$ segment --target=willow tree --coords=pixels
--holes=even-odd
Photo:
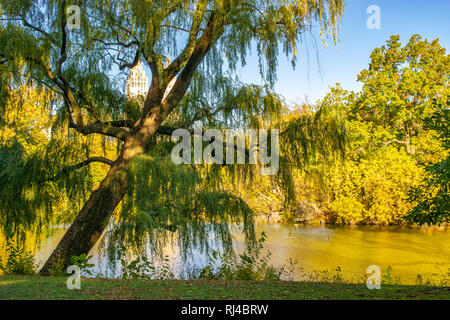
[[[25,76],[50,89],[61,97],[61,103],[53,109],[56,121],[81,135],[101,135],[117,140],[120,146],[117,159],[93,158],[85,159],[78,165],[54,168],[56,176],[63,179],[68,168],[77,169],[94,162],[103,162],[111,167],[97,189],[93,191],[41,271],[45,275],[56,262],[68,263],[70,256],[88,252],[102,235],[115,209],[122,201],[122,212],[119,218],[123,236],[133,240],[147,228],[177,230],[182,241],[205,241],[209,226],[222,235],[222,241],[231,241],[225,221],[243,222],[247,237],[252,238],[251,218],[248,208],[240,199],[211,187],[216,166],[212,166],[202,181],[192,166],[177,166],[170,162],[165,149],[170,142],[157,136],[171,134],[174,128],[166,125],[170,123],[190,128],[196,120],[208,126],[242,128],[266,124],[282,113],[282,101],[271,89],[276,79],[277,58],[281,49],[295,66],[299,43],[315,24],[319,26],[323,40],[336,37],[338,24],[343,11],[343,0],[239,1],[228,0],[200,1],[181,0],[167,1],[121,0],[100,1],[30,0],[7,1],[1,0],[0,56],[2,99],[6,96],[11,79]],[[141,61],[151,69],[151,84],[140,109],[125,99],[122,87],[127,71]],[[265,82],[264,86],[242,85],[233,75],[239,63],[245,65],[247,55],[253,47],[257,47],[251,58],[258,58],[260,73]],[[175,113],[177,121],[169,121],[168,116]]]

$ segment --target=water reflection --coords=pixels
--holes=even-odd
[[[345,274],[360,278],[369,265],[378,265],[382,269],[391,266],[396,274],[400,276],[404,284],[414,284],[417,274],[430,275],[443,272],[450,268],[450,228],[432,228],[384,227],[366,226],[350,227],[316,226],[303,225],[292,227],[280,225],[257,225],[256,230],[259,235],[263,230],[268,236],[265,247],[272,252],[271,261],[274,265],[280,265],[284,263],[290,258],[297,260],[299,264],[305,271],[318,270],[334,270],[339,266]],[[164,253],[170,256],[174,268],[179,271],[183,269],[204,266],[207,261],[206,255],[197,251],[188,259],[187,264],[182,261],[178,248],[168,246]],[[64,234],[65,229],[53,229],[49,237],[42,240],[35,250],[36,261],[39,265],[43,264]],[[101,273],[107,276],[114,277],[120,276],[120,265],[115,269],[108,269],[106,257],[99,255],[98,245],[91,252],[94,258],[90,261],[96,264],[94,273]],[[239,250],[243,249],[243,236],[237,232],[233,232],[234,245]]]

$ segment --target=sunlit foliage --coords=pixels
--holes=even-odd
[[[314,107],[307,105],[299,106],[296,111],[282,117],[290,127],[302,123],[308,123],[325,112],[334,114],[333,119],[343,119],[333,125],[344,124],[348,145],[344,161],[333,161],[336,157],[326,157],[341,149],[322,143],[318,144],[320,151],[312,154],[309,143],[315,135],[303,124],[292,141],[304,153],[299,161],[310,160],[302,163],[302,171],[295,170],[293,177],[295,205],[291,208],[284,205],[282,194],[270,181],[260,181],[258,185],[250,188],[245,196],[251,206],[261,213],[277,211],[284,217],[298,219],[298,209],[303,202],[313,203],[323,215],[316,218],[335,223],[381,224],[399,224],[407,222],[423,224],[438,224],[448,221],[449,202],[448,193],[448,129],[448,107],[445,103],[449,96],[449,56],[436,39],[430,42],[415,34],[403,48],[397,36],[392,36],[386,45],[373,51],[368,69],[361,72],[358,78],[363,84],[361,92],[346,91],[339,85],[332,87],[327,95]],[[334,127],[325,121],[322,125],[316,124],[310,128],[323,128],[318,132],[327,135],[327,129]],[[293,117],[299,118],[300,122],[291,122]],[[334,141],[339,144],[340,139],[336,135]],[[302,138],[299,132],[306,133]]]
[[[424,130],[424,120],[435,112],[438,106],[446,103],[450,94],[449,78],[450,70],[450,57],[439,43],[438,39],[432,41],[424,40],[418,35],[413,35],[406,45],[402,47],[398,36],[392,36],[383,47],[377,48],[372,52],[369,67],[358,75],[358,80],[363,83],[363,88],[354,111],[356,117],[386,129],[387,133],[383,144],[397,144],[404,147],[409,154],[423,153],[430,153],[436,151],[433,145],[429,143],[430,136],[425,134],[427,130]],[[433,104],[434,99],[441,104]]]
[[[450,147],[450,135],[449,124],[450,116],[449,101],[447,101],[447,107],[441,111],[434,114],[426,120],[426,125],[429,129],[433,129],[438,132],[438,136],[446,149],[447,153],[447,157],[440,162],[428,164],[426,167],[427,172],[421,184],[411,190],[409,200],[417,204],[408,217],[409,221],[423,225],[423,224],[434,225],[450,222],[450,157],[448,154]]]
[[[368,69],[361,72],[358,78],[363,84],[361,92],[355,93],[343,90],[339,85],[331,88],[330,93],[318,104],[332,109],[345,110],[347,119],[348,137],[350,143],[345,161],[336,165],[319,164],[308,175],[301,178],[309,191],[309,197],[321,205],[332,221],[348,223],[379,223],[383,224],[402,223],[409,217],[409,222],[428,223],[435,224],[445,222],[448,206],[448,193],[446,179],[446,157],[448,153],[448,147],[445,143],[445,115],[448,110],[444,107],[449,95],[449,56],[436,40],[429,42],[414,34],[406,46],[402,47],[398,36],[392,36],[386,45],[373,51]],[[419,185],[425,174],[421,164],[430,164],[426,180]],[[427,125],[428,119],[434,113],[435,125]],[[414,209],[415,201],[420,202]],[[415,191],[410,195],[411,187]]]
[[[96,186],[105,174],[105,167],[100,164],[73,170],[82,156],[97,155],[112,155],[117,152],[111,142],[99,139],[101,137],[80,137],[58,127],[58,117],[52,114],[52,108],[57,98],[47,89],[31,83],[19,86],[10,93],[1,115],[0,134],[0,186],[3,191],[0,195],[0,219],[1,225],[10,228],[18,235],[23,235],[25,231],[42,232],[41,228],[50,224],[70,222],[78,211],[92,188]]]

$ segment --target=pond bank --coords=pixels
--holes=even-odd
[[[388,224],[380,223],[350,222],[348,223],[338,222],[333,214],[322,211],[313,204],[310,204],[303,209],[300,209],[291,220],[287,221],[279,211],[260,213],[255,214],[255,222],[259,224],[273,224],[296,225],[310,225],[315,226],[319,225],[340,226],[401,226],[416,229],[420,229],[429,228],[433,229],[445,227],[450,227],[450,224],[444,223],[440,226],[433,225],[431,226],[425,225],[421,226],[414,224],[414,225],[406,223]]]

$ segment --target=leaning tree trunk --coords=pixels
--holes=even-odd
[[[140,154],[144,153],[150,138],[154,135],[161,124],[162,120],[160,112],[154,112],[145,120],[141,129],[131,135],[125,142],[122,153],[112,166],[97,190],[93,191],[90,197],[78,215],[40,271],[40,275],[49,275],[53,266],[60,266],[67,267],[70,263],[70,258],[75,255],[88,254],[89,252],[99,239],[105,229],[114,210],[123,198],[127,191],[126,180],[126,167],[130,160]]]
[[[79,255],[83,253],[87,254],[96,243],[105,229],[114,210],[124,196],[126,191],[126,174],[123,162],[122,164],[112,166],[107,175],[100,185],[98,189],[93,192],[88,200],[57,246],[40,271],[40,275],[49,275],[53,266],[57,265],[68,266],[72,256]]]

